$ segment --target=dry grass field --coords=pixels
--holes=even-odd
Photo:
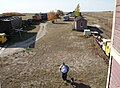
[[[99,30],[103,31],[103,37],[106,38],[111,38],[112,28],[113,12],[85,12],[84,14],[83,12],[83,16],[88,20],[89,25],[91,25],[96,24],[101,26],[101,29]]]
[[[22,19],[26,20],[27,19],[32,19],[32,16],[34,16],[34,13],[22,13],[26,16],[19,16],[23,18]]]
[[[16,52],[15,54],[1,58],[0,59],[0,80],[1,88],[105,88],[107,75],[107,70],[108,66],[105,62],[104,59],[108,58],[104,55],[104,54],[100,49],[100,48],[93,37],[92,36],[87,38],[83,36],[83,33],[76,31],[72,31],[72,24],[73,23],[69,22],[58,21],[57,24],[53,24],[49,22],[48,21],[47,28],[47,33],[45,36],[35,43],[35,48],[33,48],[27,49],[21,52]],[[61,78],[61,75],[59,71],[59,65],[60,67],[62,61],[69,65],[70,69],[69,73],[68,74],[68,79],[69,81],[72,76],[75,80],[75,85],[71,85],[68,81],[68,83],[64,83]],[[104,26],[105,24],[102,25],[102,19],[94,18],[94,13],[89,13],[90,14],[84,13],[84,15],[88,20],[90,25],[91,24],[97,24],[101,25],[101,27],[105,28],[105,27],[109,28],[108,25]],[[95,13],[98,17],[99,16],[103,17],[101,13]],[[108,18],[112,21],[112,17]],[[98,23],[94,22],[98,20]],[[105,34],[105,36],[109,37],[109,36]],[[106,13],[106,15],[108,14],[110,13]]]

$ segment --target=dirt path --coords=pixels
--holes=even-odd
[[[48,34],[43,37],[39,40],[37,41],[36,45],[37,46],[33,49],[26,50],[3,58],[0,58],[0,83],[2,87],[3,88],[105,88],[107,72],[107,65],[105,64],[103,59],[96,54],[97,51],[96,44],[94,41],[93,37],[87,38],[83,37],[83,33],[82,33],[75,31],[71,31],[72,27],[71,23],[61,23],[61,22],[56,24],[48,23],[47,28]],[[74,87],[68,83],[66,85],[61,79],[61,75],[59,71],[59,67],[62,61],[69,65],[70,69],[70,70],[68,74],[68,79],[69,81],[72,76],[74,78],[76,83]],[[99,53],[101,53],[100,50]]]
[[[25,41],[18,43],[15,44],[8,47],[6,46],[0,50],[0,57],[5,57],[3,56],[11,55],[20,51],[24,50],[24,48],[26,48],[30,46],[32,44],[37,41],[41,38],[46,34],[46,27],[47,23],[42,23],[38,26],[40,26],[40,28],[37,34],[37,36],[34,36]]]

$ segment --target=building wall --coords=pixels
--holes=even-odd
[[[9,34],[12,29],[12,26],[10,21],[0,21],[0,33],[4,33]]]
[[[12,17],[8,18],[5,18],[9,20],[5,21],[7,20],[0,20],[0,33],[4,33],[9,34],[13,31],[11,30],[17,29],[22,27],[22,18],[16,17]]]
[[[40,21],[42,19],[41,16],[37,15],[39,16],[33,16],[32,19],[36,21]]]
[[[113,57],[112,59],[112,63],[111,70],[112,68],[111,72],[111,76],[110,81],[109,88],[120,88],[120,65]]]
[[[115,0],[114,15],[113,22],[112,41],[111,50],[110,54],[111,54],[109,62],[109,66],[108,75],[106,88],[120,88],[120,0]]]
[[[114,35],[113,40],[113,46],[120,54],[120,0],[117,0],[116,11],[115,25]]]
[[[11,20],[12,28],[13,29],[17,29],[22,27],[22,18],[19,18],[17,17],[13,20]]]
[[[77,29],[78,30],[82,30],[86,28],[87,28],[87,20],[83,19],[82,19],[78,21],[77,22],[77,27],[76,25]],[[81,25],[82,22],[82,27]]]
[[[48,20],[47,15],[47,13],[41,13],[40,15],[42,20]]]

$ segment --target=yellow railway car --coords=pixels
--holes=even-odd
[[[7,40],[6,35],[5,33],[0,33],[0,44],[4,44]]]
[[[103,43],[102,48],[106,55],[109,56],[110,52],[111,47],[110,49],[111,43],[111,39],[103,39]]]
[[[111,47],[109,46],[111,46],[111,42],[108,42],[106,43],[105,52],[108,57],[110,55],[110,51]]]

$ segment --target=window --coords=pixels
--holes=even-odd
[[[80,26],[83,27],[83,24],[82,21]]]

